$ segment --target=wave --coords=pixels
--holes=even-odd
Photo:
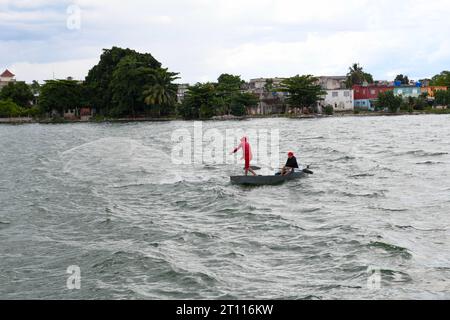
[[[406,259],[408,259],[412,258],[412,254],[410,253],[408,249],[402,247],[387,243],[376,241],[378,242],[372,242],[367,246],[370,248],[381,249],[388,253],[400,256]]]
[[[415,164],[418,165],[432,165],[439,164],[443,164],[442,162],[434,161],[426,161],[424,162],[419,162]]]
[[[349,176],[352,178],[358,178],[369,177],[373,177],[376,175],[374,174],[365,173],[361,174],[357,174]]]
[[[450,153],[446,152],[433,152],[422,150],[410,150],[412,151],[408,151],[397,153],[397,155],[413,155],[419,157],[427,157],[440,156],[447,155]]]

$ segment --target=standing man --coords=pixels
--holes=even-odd
[[[233,154],[238,152],[241,148],[243,151],[243,158],[241,159],[245,159],[245,175],[247,176],[249,171],[255,176],[257,175],[256,174],[252,168],[250,167],[250,163],[252,159],[252,154],[250,145],[247,137],[243,137],[241,140],[241,144],[237,147],[236,147],[232,153]]]

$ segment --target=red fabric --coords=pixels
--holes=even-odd
[[[248,142],[248,138],[244,137],[241,139],[241,143],[236,149],[235,147],[234,153],[235,153],[240,149],[242,148],[243,150],[243,158],[241,158],[245,160],[245,168],[247,171],[250,167],[250,163],[252,159],[252,155],[251,148],[250,144]]]

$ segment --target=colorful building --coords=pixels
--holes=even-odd
[[[394,90],[394,86],[372,84],[374,85],[369,85],[365,86],[361,85],[353,85],[354,97],[354,107],[357,108],[370,110],[374,110],[375,104],[378,99],[379,94],[385,92]]]
[[[421,88],[417,86],[401,86],[399,87],[395,87],[394,90],[394,94],[395,96],[399,96],[403,98],[413,97],[414,98],[418,98],[421,94]]]
[[[446,91],[448,90],[447,87],[443,86],[428,86],[426,87],[422,87],[421,89],[421,93],[424,94],[428,94],[428,97],[434,99],[436,91]]]

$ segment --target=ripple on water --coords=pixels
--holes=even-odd
[[[412,254],[410,253],[408,249],[402,247],[387,243],[378,241],[374,242],[372,242],[366,246],[370,248],[376,249],[380,249],[393,256],[397,256],[401,257],[405,259],[410,259],[412,258]]]

